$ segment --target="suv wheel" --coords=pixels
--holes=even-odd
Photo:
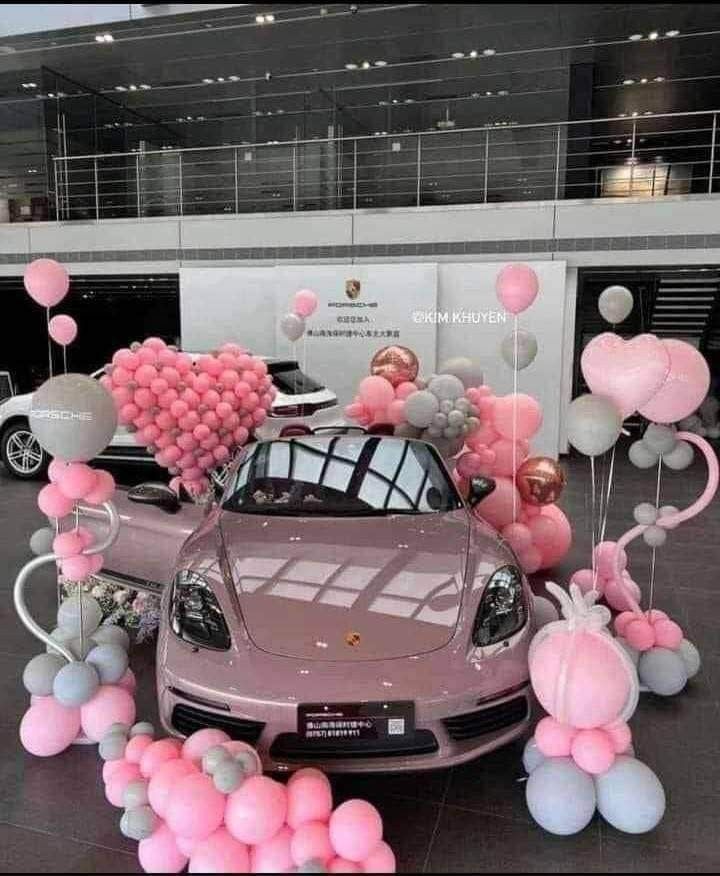
[[[0,457],[8,471],[13,477],[21,479],[31,479],[40,477],[44,474],[49,463],[49,456],[42,448],[27,423],[19,422],[9,426],[2,435],[0,442]]]

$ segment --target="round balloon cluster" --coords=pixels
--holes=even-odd
[[[187,867],[190,873],[225,873],[342,872],[395,873],[395,857],[383,840],[382,818],[373,805],[359,799],[347,801],[335,809],[328,778],[317,769],[302,769],[292,775],[286,786],[263,774],[258,753],[246,743],[231,740],[222,730],[210,728],[198,731],[183,741],[168,738],[155,740],[153,726],[145,722],[130,726],[131,722],[121,722],[108,727],[98,750],[104,761],[103,776],[108,802],[124,811],[119,824],[124,835],[139,842],[138,855],[145,872],[176,873]]]
[[[102,609],[93,597],[84,594],[64,600],[57,611],[57,626],[50,635],[64,651],[68,651],[76,658],[70,662],[63,653],[49,646],[48,651],[32,658],[24,668],[23,683],[31,698],[31,704],[20,723],[20,740],[27,751],[38,756],[51,756],[61,752],[78,739],[100,740],[110,725],[118,721],[133,722],[135,714],[135,677],[128,665],[129,637],[123,628],[113,625],[101,625]]]
[[[407,423],[405,412],[405,401],[409,396],[417,393],[418,389],[416,382],[408,381],[394,383],[385,376],[373,375],[363,379],[358,388],[358,392],[353,401],[345,409],[345,413],[348,418],[363,426],[368,426],[380,423],[390,424],[397,426]]]
[[[720,400],[715,396],[709,393],[696,412],[680,421],[679,425],[682,430],[692,432],[699,435],[713,439],[720,439]]]
[[[665,810],[665,794],[655,774],[632,756],[632,735],[627,723],[638,703],[638,683],[634,665],[626,651],[608,632],[609,610],[595,604],[597,591],[583,595],[577,586],[571,583],[569,595],[550,581],[547,587],[561,605],[563,619],[546,625],[534,636],[529,653],[530,677],[534,692],[548,716],[538,723],[534,736],[525,748],[524,763],[530,775],[526,788],[526,799],[531,815],[545,830],[563,835],[579,832],[590,822],[596,809],[617,829],[638,834],[655,828]]]
[[[630,610],[632,600],[639,601],[641,597],[640,589],[627,570],[628,558],[626,552],[621,548],[618,555],[617,542],[608,540],[596,545],[594,552],[594,567],[577,570],[570,579],[584,594],[594,590],[613,608],[619,611]]]
[[[207,473],[229,460],[234,449],[245,444],[255,429],[264,422],[276,392],[264,361],[233,343],[224,344],[217,352],[194,358],[166,344],[159,338],[148,339],[116,352],[101,382],[109,391],[117,409],[120,422],[135,434],[135,440],[153,454],[157,463],[176,476],[191,495],[202,494],[208,487]]]
[[[293,343],[297,342],[306,332],[306,319],[314,313],[318,305],[318,296],[312,289],[301,289],[296,292],[293,299],[293,308],[280,319],[280,329],[287,339]]]

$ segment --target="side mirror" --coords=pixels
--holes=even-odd
[[[493,492],[496,486],[495,480],[488,477],[475,477],[471,479],[468,496],[468,501],[471,507],[474,507]]]
[[[136,503],[154,505],[171,514],[177,513],[181,507],[181,503],[179,498],[175,492],[167,485],[159,482],[151,482],[138,485],[132,488],[128,492],[128,499]]]

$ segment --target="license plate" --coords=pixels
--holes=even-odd
[[[415,729],[414,703],[410,700],[389,702],[349,703],[324,703],[302,704],[298,706],[298,733],[303,740],[310,742],[342,744],[373,741],[401,742],[414,735]]]

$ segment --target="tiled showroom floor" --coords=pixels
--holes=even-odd
[[[720,558],[720,501],[672,534],[659,555],[656,604],[677,618],[703,654],[704,667],[682,695],[666,700],[644,694],[632,723],[637,754],[659,774],[668,795],[668,812],[658,829],[648,836],[624,836],[598,818],[576,837],[558,838],[544,833],[531,821],[525,806],[520,742],[466,766],[423,774],[333,778],[336,797],[364,796],[376,804],[384,816],[387,838],[397,853],[400,872],[562,872],[582,871],[643,872],[717,872],[720,868],[720,596],[717,571]],[[0,565],[3,569],[0,626],[0,868],[2,872],[137,872],[135,845],[119,834],[119,811],[105,802],[96,747],[77,747],[46,761],[22,753],[16,727],[27,702],[20,678],[24,664],[39,648],[15,617],[10,590],[16,571],[29,556],[28,537],[42,522],[33,502],[39,485],[10,480],[0,468]],[[555,578],[587,564],[589,538],[587,459],[568,461],[569,482],[562,503],[577,528],[574,549]],[[654,498],[654,475],[629,468],[622,451],[608,531],[612,538],[629,527],[634,504]],[[669,473],[664,480],[663,502],[684,506],[703,489],[704,469],[697,461],[687,473]],[[132,664],[139,678],[139,718],[154,720],[153,648],[139,647],[132,652]],[[30,607],[50,628],[56,591],[50,573],[36,577]],[[647,574],[649,551],[644,545],[631,549],[632,574],[641,584]],[[137,474],[115,471],[121,480]]]

